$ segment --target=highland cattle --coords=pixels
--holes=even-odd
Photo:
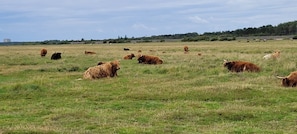
[[[284,77],[277,76],[277,78],[282,79],[282,85],[285,87],[296,87],[297,83],[297,71],[293,71],[295,72],[291,72],[288,76]]]
[[[96,52],[90,51],[85,51],[85,54],[96,54]]]
[[[124,56],[123,59],[130,60],[128,59],[133,59],[135,56],[132,52],[131,54]]]
[[[226,67],[229,71],[234,72],[241,72],[245,71],[250,72],[258,72],[260,71],[260,67],[250,62],[242,61],[230,61],[224,60],[224,65],[223,63],[224,67]]]
[[[51,59],[52,60],[56,60],[61,59],[61,53],[60,52],[56,52],[52,54]]]
[[[163,62],[163,60],[156,56],[146,55],[141,55],[138,59],[138,63],[149,64],[162,64]]]
[[[46,56],[47,52],[47,49],[41,49],[40,53],[41,57],[42,57]]]
[[[131,49],[127,48],[123,48],[124,51],[129,51]]]
[[[184,52],[185,54],[189,52],[189,50],[188,46],[184,46]]]
[[[102,64],[92,67],[90,67],[84,72],[83,77],[85,79],[95,79],[106,78],[106,77],[108,78],[117,76],[117,72],[120,68],[120,64],[119,61],[115,60],[116,61],[107,62],[103,63],[102,61]]]
[[[281,51],[278,50],[274,51],[274,52],[270,54],[265,54],[267,55],[263,56],[263,59],[267,59],[265,60],[270,59],[274,59],[274,60],[280,57],[280,52]]]

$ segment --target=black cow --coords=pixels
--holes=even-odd
[[[51,59],[52,60],[56,60],[61,59],[61,53],[60,52],[56,52],[52,54]]]

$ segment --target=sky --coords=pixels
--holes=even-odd
[[[112,39],[120,37],[147,37],[155,35],[180,34],[194,32],[201,34],[205,32],[213,32],[233,30],[251,27],[260,27],[266,25],[270,25],[277,26],[278,24],[297,20],[297,3],[292,0],[127,0],[123,1],[117,0],[0,0],[0,43],[7,37],[13,41],[33,41],[56,40],[88,40],[93,39],[97,40],[108,39]]]

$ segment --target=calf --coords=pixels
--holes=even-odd
[[[122,58],[124,59],[131,59],[135,57],[136,56],[132,53],[129,55],[127,55]]]
[[[264,57],[263,55],[263,59],[274,59],[274,60],[280,57],[280,52],[281,51],[278,50],[274,51],[274,53],[265,55]]]

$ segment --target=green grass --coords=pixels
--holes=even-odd
[[[286,88],[281,86],[281,81],[274,76],[278,75],[285,76],[296,69],[296,58],[297,42],[285,40],[283,41],[251,42],[201,42],[187,43],[183,42],[167,43],[115,44],[109,45],[105,44],[89,45],[11,46],[0,46],[0,133],[117,133],[121,134],[156,133],[295,133],[297,129],[297,88]],[[119,77],[94,80],[76,80],[82,77],[84,71],[90,66],[94,66],[100,61],[109,61],[120,59],[124,56],[131,53],[138,54],[137,50],[142,50],[142,54],[160,56],[165,63],[161,65],[150,65],[138,64],[137,60],[121,60],[121,68],[118,72]],[[249,61],[261,66],[261,73],[232,73],[222,66],[224,59]],[[261,59],[264,55],[277,49],[281,51],[281,58],[277,60],[267,60]],[[62,59],[56,61],[50,60],[50,55],[55,52],[62,52]],[[48,56],[41,58],[38,52],[43,48],[48,48]],[[84,50],[96,51],[97,55],[84,55]],[[183,53],[183,45],[188,45],[190,51],[187,55]],[[123,51],[123,47],[128,47],[131,51]]]

